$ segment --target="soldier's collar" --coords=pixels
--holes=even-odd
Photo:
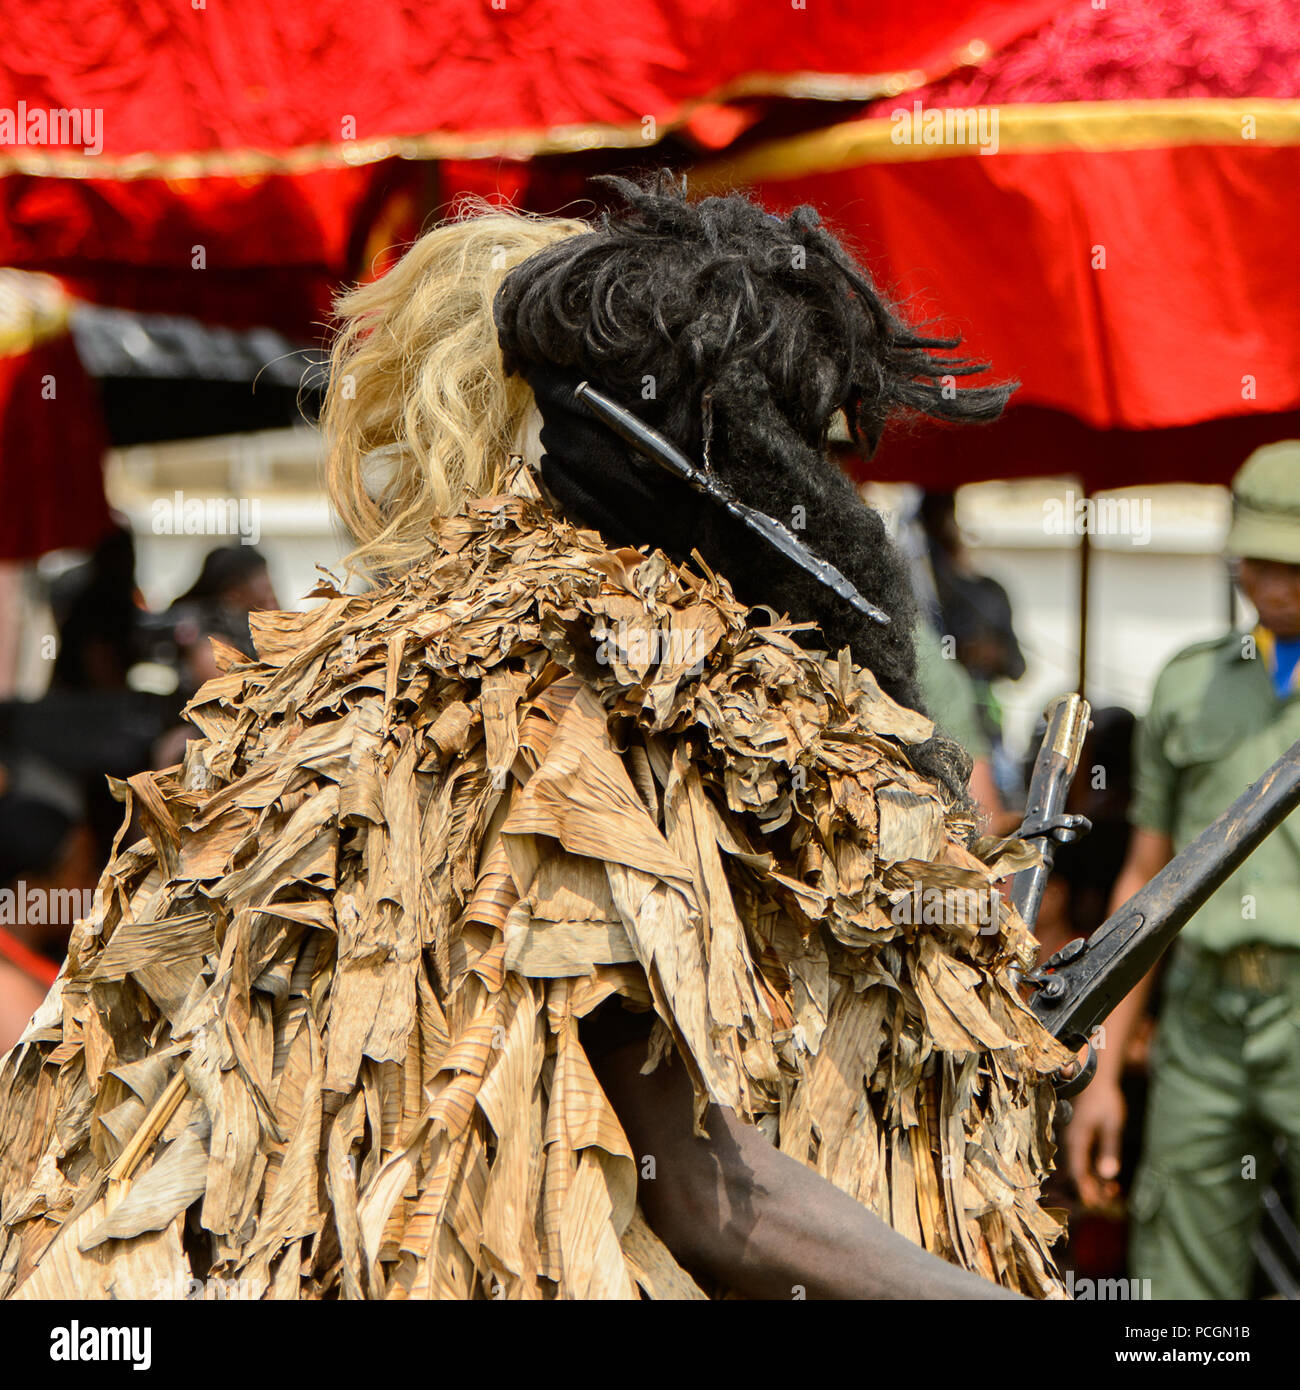
[[[1231,665],[1238,662],[1255,659],[1261,654],[1258,639],[1254,630],[1234,629],[1223,638],[1217,654],[1222,663]]]

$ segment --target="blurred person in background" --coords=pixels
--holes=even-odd
[[[138,632],[143,604],[135,580],[135,546],[130,530],[121,524],[105,535],[88,562],[57,582],[51,595],[59,636],[59,647],[51,679],[51,690],[126,690],[127,673],[138,657]]]
[[[999,582],[974,570],[956,522],[954,493],[926,492],[919,503],[917,518],[924,532],[934,598],[929,618],[939,635],[953,637],[956,657],[971,677],[979,720],[988,748],[994,777],[1003,802],[1018,804],[1021,790],[1017,770],[1003,744],[1001,708],[991,684],[997,679],[1018,680],[1027,668],[1013,627],[1011,601]]]
[[[21,764],[43,768],[36,795],[43,796],[57,783],[71,782],[74,807],[59,803],[90,830],[99,863],[108,857],[121,822],[122,809],[109,790],[107,777],[128,778],[146,767],[150,746],[162,722],[158,710],[132,685],[132,671],[149,653],[149,632],[154,621],[137,586],[135,541],[126,521],[120,515],[86,562],[65,571],[50,582],[48,596],[58,633],[58,648],[47,692],[37,700],[0,704],[0,756],[14,773]]]
[[[208,551],[196,582],[175,601],[164,617],[174,649],[179,681],[175,710],[178,720],[180,710],[205,682],[219,674],[212,643],[214,638],[252,658],[255,654],[248,619],[249,612],[276,609],[279,605],[265,557],[253,547],[237,544]],[[185,744],[199,733],[194,726],[181,720],[161,735],[155,747],[154,765],[161,768],[176,764],[184,755]]]
[[[984,816],[983,832],[999,835],[1011,834],[1021,822],[1020,812],[1004,808],[993,772],[990,745],[979,715],[978,701],[971,677],[959,661],[946,655],[938,636],[925,622],[919,622],[916,628],[917,679],[928,708],[938,728],[965,749],[973,761],[968,790]]]
[[[1131,1195],[1130,1276],[1149,1280],[1155,1298],[1243,1299],[1250,1291],[1262,1192],[1270,1180],[1276,1136],[1286,1138],[1293,1191],[1300,1187],[1300,828],[1294,816],[1279,827],[1184,928],[1164,974],[1142,1159]],[[1238,586],[1259,615],[1256,628],[1193,645],[1176,655],[1161,672],[1136,740],[1132,843],[1110,904],[1117,910],[1300,737],[1300,441],[1258,449],[1233,482],[1233,520],[1226,547]],[[1116,1197],[1125,1109],[1120,1080],[1124,1057],[1142,1018],[1146,987],[1138,987],[1110,1015],[1094,1081],[1078,1098],[1068,1134],[1068,1164],[1086,1205],[1102,1205]]]
[[[0,795],[0,1055],[13,1046],[58,973],[78,910],[97,879],[97,859],[93,838],[84,822],[76,820],[65,805],[32,793],[26,786],[28,769],[8,764],[3,770],[5,789]]]
[[[279,605],[264,555],[253,547],[237,544],[210,550],[203,561],[199,575],[190,588],[176,599],[168,613],[175,623],[177,648],[183,653],[196,651],[200,644],[207,657],[199,654],[186,661],[188,675],[197,681],[193,689],[218,672],[206,638],[214,635],[252,658],[254,652],[248,620],[249,612],[278,609]]]

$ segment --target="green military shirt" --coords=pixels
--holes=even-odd
[[[1172,658],[1158,677],[1149,713],[1139,726],[1136,744],[1134,798],[1129,818],[1136,827],[1169,835],[1177,852],[1206,827],[1300,737],[1300,691],[1281,700],[1275,692],[1266,661],[1250,633],[1232,632],[1221,638],[1191,646]],[[1181,936],[1204,949],[1222,953],[1253,942],[1300,948],[1300,815],[1294,814],[1269,836],[1185,927]]]
[[[965,748],[973,760],[988,759],[992,750],[979,722],[974,685],[969,675],[956,659],[945,657],[938,636],[926,625],[918,624],[915,631],[918,683],[935,723],[942,732]]]

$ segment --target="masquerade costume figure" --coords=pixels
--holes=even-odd
[[[257,661],[229,649],[189,710],[200,731],[180,765],[119,788],[145,838],[119,848],[103,876],[103,918],[78,925],[62,975],[0,1072],[0,1296],[143,1296],[217,1277],[261,1297],[679,1297],[802,1286],[794,1254],[755,1272],[724,1256],[726,1239],[759,1251],[772,1218],[746,1175],[757,1166],[839,1226],[877,1227],[947,1291],[977,1287],[1059,1295],[1049,1247],[1061,1230],[1036,1197],[1052,1158],[1050,1077],[1068,1058],[1020,1003],[1006,972],[1032,959],[1032,938],[991,888],[1014,858],[975,836],[961,750],[936,734],[916,695],[910,591],[881,523],[824,453],[835,412],[868,444],[900,407],[961,420],[996,415],[1007,390],[946,389],[976,367],[904,325],[808,208],[781,222],[738,196],[691,203],[663,177],[598,225],[486,211],[428,233],[383,280],[344,297],[327,410],[330,494],[375,585],[355,597],[324,584],[311,614],[252,614]],[[744,504],[782,523],[889,618],[876,622],[613,434],[574,394],[584,380],[636,415]],[[674,1206],[701,1154],[715,1159],[727,1210],[714,1245]]]

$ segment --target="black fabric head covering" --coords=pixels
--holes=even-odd
[[[598,529],[610,544],[652,544],[681,560],[694,548],[729,580],[743,601],[787,610],[796,621],[816,621],[832,651],[846,645],[899,702],[923,711],[913,643],[914,601],[907,572],[876,513],[826,453],[830,423],[841,409],[859,445],[872,449],[890,415],[903,408],[950,420],[988,420],[999,414],[1011,387],[953,389],[955,379],[985,368],[947,356],[957,340],[925,337],[897,317],[868,277],[806,206],[780,220],[739,194],[689,202],[670,175],[662,174],[645,187],[610,178],[628,205],[588,234],[565,239],[528,259],[506,277],[494,306],[505,367],[529,380],[543,413],[543,482],[570,518]],[[876,625],[706,501],[635,454],[572,400],[572,388],[583,378],[643,418],[700,465],[716,470],[740,500],[781,521],[892,616],[889,626]],[[948,743],[923,759],[952,787],[964,786],[970,760]]]

